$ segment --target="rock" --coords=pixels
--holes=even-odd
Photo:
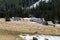
[[[39,40],[35,37],[33,37],[33,40]]]
[[[46,37],[45,40],[48,40]]]
[[[20,17],[13,17],[11,18],[15,21],[17,21],[21,20]]]

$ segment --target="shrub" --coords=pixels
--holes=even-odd
[[[6,16],[5,21],[10,21],[10,18],[7,18]]]
[[[6,13],[5,20],[6,21],[10,21],[9,13]]]

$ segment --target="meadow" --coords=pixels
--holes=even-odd
[[[5,22],[4,19],[0,19],[0,40],[16,40],[16,38],[19,40],[24,40],[21,38],[17,36],[20,34],[39,34],[43,35],[41,34],[48,35],[59,35],[60,37],[60,27],[56,27],[43,25],[37,23],[33,23],[27,20],[14,21],[13,20],[9,22]]]

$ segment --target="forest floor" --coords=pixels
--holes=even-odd
[[[51,35],[59,35],[60,37],[60,27],[47,26],[40,24],[28,21],[29,20],[25,20],[15,21],[5,22],[4,19],[1,18],[0,21],[0,40],[16,40],[16,38],[18,38],[21,40],[23,39],[21,38],[20,38],[17,36],[18,35],[21,33],[22,33],[26,34],[24,33],[29,34],[34,34],[38,33],[38,34]]]

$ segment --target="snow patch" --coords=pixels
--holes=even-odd
[[[44,35],[32,35],[26,34],[25,36],[21,35],[18,35],[21,37],[26,40],[32,40],[33,38],[34,37],[35,37],[39,40],[46,40],[44,39],[53,40],[60,40],[60,36],[56,36]]]
[[[34,4],[29,7],[31,8],[35,7],[34,8],[37,6],[39,6],[39,2],[42,1],[40,0]],[[43,1],[47,2],[46,3],[50,0],[42,0]]]

